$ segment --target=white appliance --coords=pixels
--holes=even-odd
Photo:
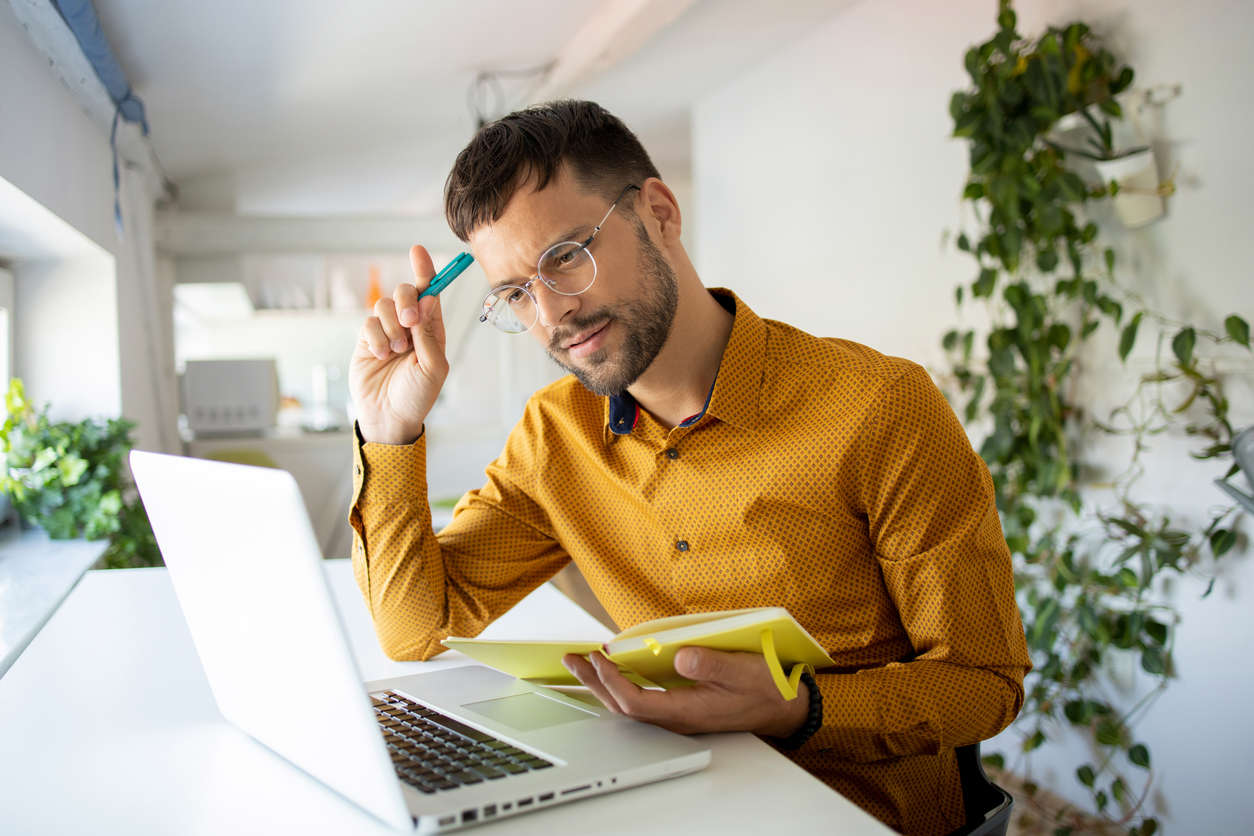
[[[188,360],[182,378],[183,409],[189,430],[198,435],[256,434],[275,426],[279,400],[277,366],[274,358]]]

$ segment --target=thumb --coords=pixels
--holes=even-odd
[[[676,672],[685,677],[697,681],[725,681],[731,678],[735,661],[734,655],[701,647],[685,647],[677,651],[674,662]]]

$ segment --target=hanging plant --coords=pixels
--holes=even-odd
[[[1172,650],[1179,614],[1161,592],[1164,577],[1206,570],[1239,542],[1235,506],[1225,508],[1201,525],[1191,524],[1183,513],[1138,502],[1133,495],[1150,437],[1180,425],[1204,442],[1196,459],[1228,458],[1234,433],[1213,353],[1223,343],[1250,347],[1248,323],[1236,314],[1226,318],[1222,334],[1154,312],[1120,284],[1115,254],[1088,208],[1119,193],[1120,183],[1082,174],[1075,159],[1112,160],[1144,149],[1116,149],[1114,126],[1123,114],[1117,97],[1129,89],[1135,76],[1081,22],[1049,29],[1037,39],[1022,38],[1010,1],[1001,0],[995,37],[970,49],[964,59],[973,87],[953,94],[950,104],[955,136],[968,142],[970,169],[962,197],[973,204],[976,224],[957,238],[957,247],[975,260],[975,278],[955,289],[956,302],[986,307],[992,325],[977,352],[975,329],[953,329],[943,336],[959,408],[967,422],[991,426],[979,449],[992,474],[1006,539],[1014,559],[1017,592],[1035,668],[1025,681],[1025,704],[1016,724],[1024,739],[1013,769],[1026,777],[1027,807],[1065,832],[1120,827],[1133,834],[1151,834],[1159,827],[1144,805],[1153,779],[1151,748],[1136,732],[1137,722],[1173,675]],[[1079,359],[1093,353],[1092,336],[1105,327],[1118,334],[1117,358],[1124,364],[1147,332],[1157,343],[1154,368],[1142,375],[1132,396],[1102,421],[1087,413],[1074,393]],[[1089,738],[1096,758],[1077,765],[1074,776],[1093,799],[1090,813],[1066,805],[1050,812],[1034,800],[1029,754],[1071,727]],[[1134,453],[1114,485],[1115,504],[1099,508],[1083,494],[1078,475],[1093,433],[1130,436]],[[1130,710],[1120,710],[1108,695],[1108,663],[1119,654],[1134,654],[1156,687]],[[1064,118],[1078,125],[1064,142],[1056,129]],[[1006,767],[1006,755],[992,752],[986,761],[995,768]],[[1181,385],[1187,390],[1178,403],[1168,401]]]

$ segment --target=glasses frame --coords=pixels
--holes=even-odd
[[[481,307],[480,323],[487,323],[490,307],[488,300],[506,290],[521,290],[531,301],[536,316],[519,331],[512,331],[501,328],[490,322],[496,330],[509,334],[524,333],[534,326],[539,319],[539,302],[532,288],[538,280],[549,290],[562,296],[575,296],[584,293],[594,285],[598,272],[596,260],[588,248],[618,204],[631,189],[640,190],[640,186],[631,183],[623,188],[588,237],[581,242],[571,241],[558,242],[545,249],[538,259],[536,273],[523,283],[501,285],[490,290],[483,299]],[[547,255],[555,249],[573,243],[578,250],[583,250],[592,261],[593,269],[593,279],[581,290],[569,294],[556,288],[553,282],[541,273],[540,266]]]

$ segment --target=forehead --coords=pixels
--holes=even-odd
[[[468,237],[472,252],[492,284],[528,277],[535,272],[537,260],[543,250],[575,231],[591,230],[606,208],[604,197],[581,188],[563,166],[543,189],[536,190],[534,180],[526,182],[516,190],[498,219],[475,229]]]

